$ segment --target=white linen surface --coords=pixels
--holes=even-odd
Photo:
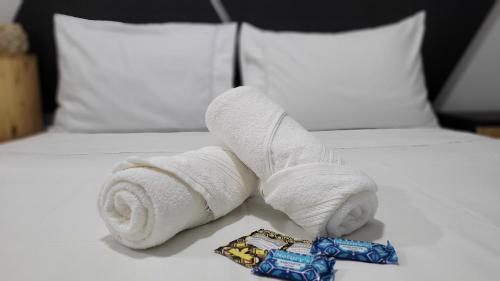
[[[208,275],[215,280],[260,280],[246,269],[212,252],[216,247],[258,228],[267,228],[302,238],[312,238],[283,214],[272,209],[257,198],[252,198],[226,216],[209,224],[183,232],[159,247],[144,251],[134,251],[121,246],[111,238],[98,215],[95,201],[105,177],[115,162],[134,155],[141,156],[168,155],[218,143],[207,133],[170,133],[166,134],[94,135],[47,133],[23,140],[0,145],[0,280],[191,280],[204,279]],[[363,170],[375,180],[379,187],[379,208],[375,220],[348,237],[383,242],[388,239],[396,246],[400,260],[399,266],[369,264],[338,260],[336,266],[336,280],[493,280],[500,274],[500,245],[497,240],[500,235],[500,215],[498,203],[500,199],[500,141],[468,134],[438,129],[379,129],[320,132],[315,134],[349,163]]]

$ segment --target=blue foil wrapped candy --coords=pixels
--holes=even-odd
[[[334,272],[333,267],[335,263],[335,259],[332,257],[318,256],[299,254],[282,250],[270,250],[262,262],[258,266],[253,268],[252,272],[259,275],[297,281],[331,281],[334,277]]]
[[[398,264],[398,258],[394,248],[388,240],[386,245],[365,241],[351,240],[339,238],[327,237],[318,237],[313,242],[311,249],[311,254],[330,256],[339,259],[346,259],[371,263],[388,264]]]

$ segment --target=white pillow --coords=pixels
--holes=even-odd
[[[126,132],[207,130],[204,123],[204,113],[211,100],[220,93],[232,87],[233,79],[234,45],[236,30],[236,24],[205,24],[183,23],[147,24],[129,24],[105,21],[92,21],[61,15],[55,15],[55,31],[57,42],[59,69],[58,107],[55,119],[55,128],[76,132]]]
[[[427,92],[424,80],[420,51],[424,30],[425,13],[421,12],[398,23],[375,28],[341,33],[309,33],[264,31],[243,23],[240,46],[240,56],[243,84],[257,88],[266,93],[286,110],[293,117],[309,130],[328,130],[337,129],[436,126],[437,122],[427,98]]]

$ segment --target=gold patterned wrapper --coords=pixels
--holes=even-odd
[[[264,258],[269,250],[274,249],[288,250],[288,251],[300,253],[308,253],[312,242],[308,240],[297,240],[292,237],[264,229],[260,229],[248,235],[244,236],[232,241],[225,245],[215,249],[215,252],[229,258],[233,261],[248,268],[252,268],[258,265]]]

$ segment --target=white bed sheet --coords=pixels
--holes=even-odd
[[[263,204],[259,198],[252,198],[227,216],[209,224],[181,233],[160,247],[144,251],[129,250],[113,241],[97,213],[97,194],[106,175],[114,163],[130,156],[167,155],[218,143],[207,133],[127,134],[75,134],[45,133],[31,138],[0,145],[0,280],[162,280],[259,280],[250,271],[213,252],[216,247],[259,228],[269,228],[301,238],[312,238],[282,214]],[[401,265],[378,265],[338,260],[336,267],[336,280],[495,280],[500,274],[500,141],[475,135],[439,129],[390,129],[386,130],[352,130],[315,133],[348,162],[362,169],[378,183],[380,207],[375,220],[348,237],[355,239],[371,240],[383,242],[389,239],[396,246]]]

